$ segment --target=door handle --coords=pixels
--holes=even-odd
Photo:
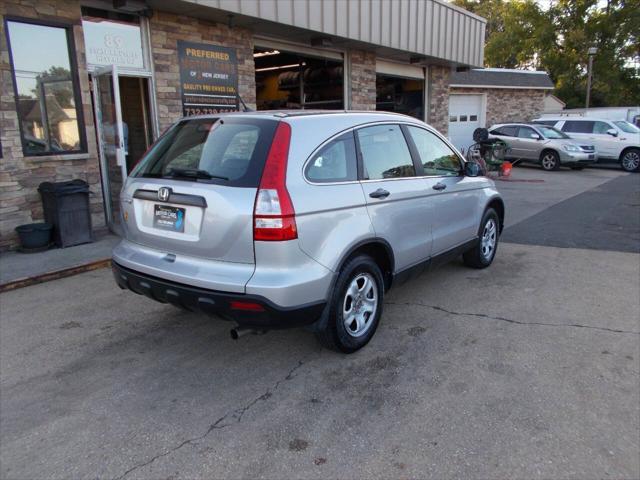
[[[438,182],[432,188],[435,190],[441,191],[447,188],[447,187],[445,184]]]
[[[380,188],[379,188],[373,192],[372,192],[368,195],[372,198],[377,198],[375,199],[381,198],[385,198],[390,195],[390,192],[384,189]]]

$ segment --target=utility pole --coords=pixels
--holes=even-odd
[[[593,62],[593,58],[597,52],[597,47],[590,47],[588,50],[588,76],[587,81],[586,104],[586,108],[589,108],[590,101],[590,97],[592,78]]]

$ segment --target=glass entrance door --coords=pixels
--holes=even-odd
[[[93,74],[93,84],[94,102],[96,111],[97,133],[99,146],[101,175],[107,222],[112,231],[119,234],[120,218],[119,195],[127,175],[124,132],[122,117],[117,66],[108,66],[96,69]]]

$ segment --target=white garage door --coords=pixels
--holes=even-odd
[[[460,150],[466,151],[468,147],[474,143],[473,138],[473,133],[475,129],[485,125],[481,125],[482,118],[483,96],[476,94],[452,94],[449,98],[449,137],[454,145]]]

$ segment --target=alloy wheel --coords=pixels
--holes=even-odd
[[[545,170],[551,170],[555,168],[556,164],[556,159],[554,155],[550,153],[547,154],[542,157],[542,165]]]
[[[373,323],[378,307],[378,298],[377,283],[373,275],[366,273],[360,273],[351,282],[345,294],[343,302],[343,321],[346,332],[353,337],[361,337],[368,331]]]
[[[637,169],[640,165],[640,153],[633,151],[629,151],[623,156],[622,161],[622,166],[624,170],[629,171],[633,171]]]
[[[497,226],[495,220],[491,217],[486,223],[484,227],[481,239],[481,251],[483,258],[487,261],[491,259],[494,253],[496,247],[497,239]]]

